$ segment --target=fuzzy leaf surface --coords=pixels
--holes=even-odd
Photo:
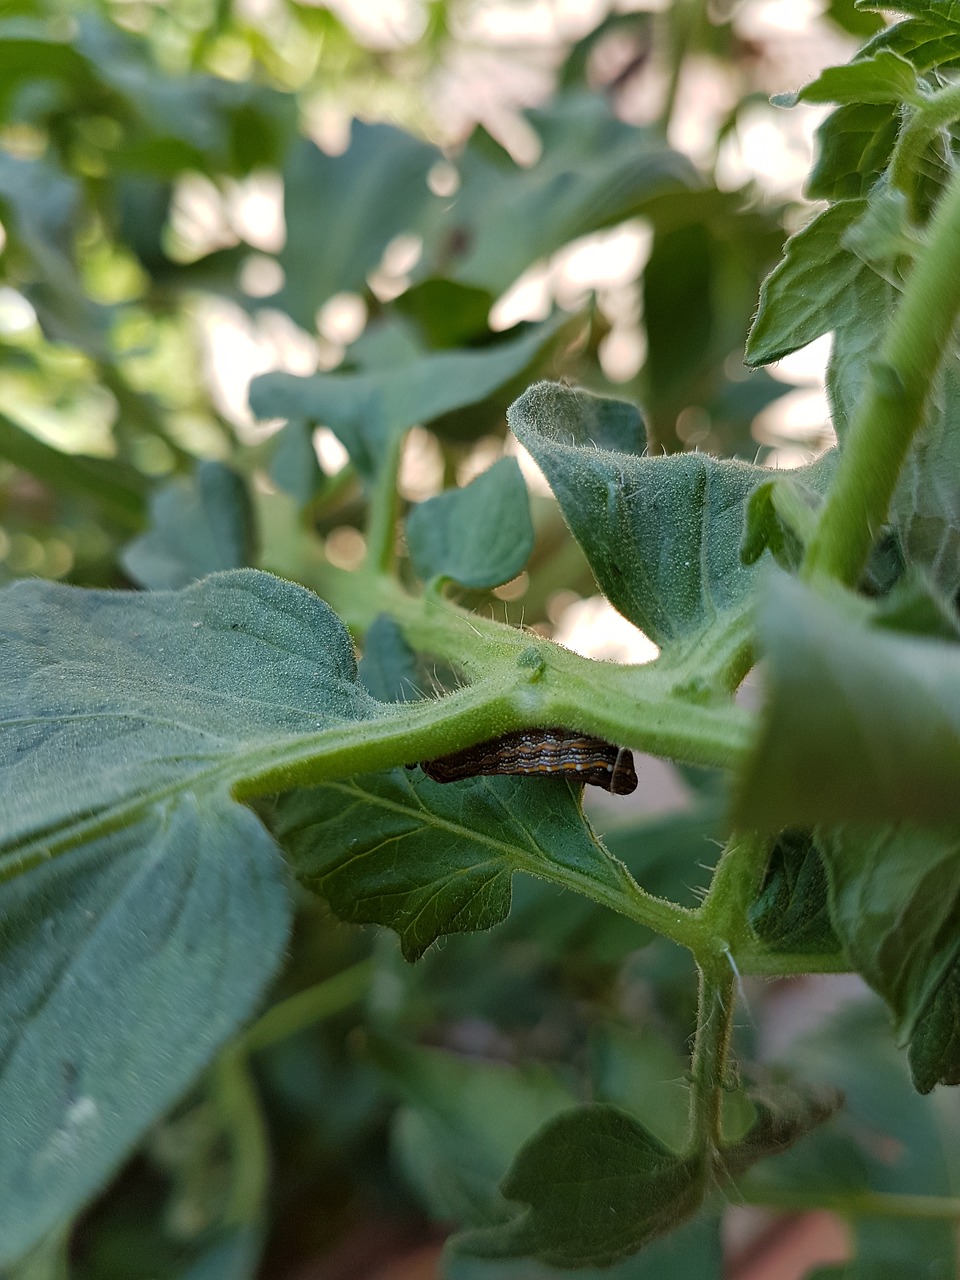
[[[229,783],[244,773],[245,763],[320,728],[383,712],[357,685],[352,642],[328,606],[303,589],[252,570],[220,574],[179,592],[95,592],[42,581],[22,582],[4,591],[0,651],[0,849],[1,1025],[7,1040],[0,1053],[0,1099],[9,1118],[0,1150],[0,1192],[9,1211],[0,1223],[0,1259],[16,1257],[94,1194],[148,1126],[186,1089],[223,1041],[250,1012],[282,955],[288,924],[288,894],[276,846],[250,811],[231,800]]]
[[[250,386],[250,406],[257,417],[303,419],[328,426],[340,438],[358,469],[366,476],[376,473],[378,460],[388,441],[399,432],[484,400],[534,362],[569,321],[569,316],[559,316],[525,330],[517,337],[482,349],[426,352],[410,348],[402,360],[380,364],[365,371],[300,376],[276,371],[259,376]]]
[[[406,522],[407,542],[416,571],[424,581],[437,577],[449,578],[463,586],[478,589],[496,587],[516,576],[523,569],[533,547],[534,535],[525,483],[515,458],[502,458],[463,488],[448,490],[414,507]]]
[[[243,479],[232,469],[217,461],[204,461],[190,480],[178,480],[160,488],[150,501],[150,528],[127,547],[122,557],[124,566],[134,581],[152,590],[177,589],[214,572],[245,567],[252,560],[255,534],[252,505]]]
[[[832,918],[837,933],[852,964],[891,1007],[901,1039],[906,1041],[960,959],[960,830],[922,830],[905,824],[880,830],[844,828],[822,834],[820,842],[830,881]]]
[[[78,847],[0,884],[0,1008],[0,1105],[6,1118],[0,1140],[0,1193],[5,1207],[0,1224],[0,1262],[9,1263],[93,1197],[149,1125],[186,1090],[226,1038],[248,1017],[283,955],[291,915],[283,865],[273,842],[251,812],[222,795],[160,804],[136,822]]]
[[[753,489],[770,478],[769,470],[692,453],[667,457],[639,457],[612,448],[612,424],[622,421],[623,405],[556,384],[539,383],[512,406],[507,418],[514,432],[542,468],[601,588],[617,609],[668,652],[690,648],[709,631],[748,609],[758,580],[759,567],[742,563],[740,549],[746,506]],[[810,484],[820,473],[814,468],[803,468],[796,474]]]

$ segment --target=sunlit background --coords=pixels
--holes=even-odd
[[[309,6],[288,6],[281,0],[242,0],[234,6],[234,26],[203,46],[202,62],[219,77],[238,82],[257,72],[258,41],[271,79],[298,94],[302,129],[329,155],[341,154],[350,143],[352,118],[389,122],[418,132],[445,151],[427,178],[433,192],[454,200],[458,187],[457,150],[479,123],[524,167],[537,164],[540,139],[523,112],[549,100],[568,49],[607,17],[663,7],[648,3],[464,0],[446,7],[442,47],[431,39],[437,6],[400,0],[339,0],[329,6],[371,60],[331,43],[329,31],[309,23]],[[278,368],[299,374],[336,370],[368,324],[369,304],[359,293],[338,293],[319,306],[312,329],[299,326],[279,307],[249,305],[283,287],[284,193],[281,174],[263,169],[240,179],[213,179],[196,171],[178,174],[163,242],[173,260],[189,265],[221,250],[245,250],[236,272],[242,302],[197,288],[180,314],[161,318],[137,312],[142,283],[138,263],[95,236],[81,259],[85,284],[96,302],[129,304],[113,328],[125,377],[161,402],[173,439],[196,456],[227,456],[226,425],[244,445],[260,442],[282,424],[254,421],[247,403],[248,384],[257,374]],[[711,166],[719,190],[749,189],[753,201],[783,208],[788,230],[810,215],[800,196],[822,108],[777,109],[766,100],[771,92],[799,86],[825,65],[848,57],[854,43],[810,0],[747,0],[719,8],[739,52],[737,59],[688,57],[675,96],[668,140],[700,166]],[[554,306],[574,313],[593,303],[605,332],[596,349],[602,375],[627,398],[638,399],[647,352],[640,283],[651,245],[651,228],[641,217],[573,241],[523,272],[491,305],[488,324],[495,333],[547,316]],[[116,452],[117,393],[91,374],[89,355],[41,339],[36,314],[25,294],[9,283],[0,289],[0,335],[8,352],[36,349],[50,377],[40,383],[8,359],[0,372],[0,393],[10,415],[41,439],[70,452],[108,457]],[[752,428],[759,458],[770,467],[791,467],[809,460],[832,441],[822,378],[830,340],[825,339],[768,371],[792,389],[756,414]],[[655,123],[670,87],[663,49],[639,49],[635,36],[614,29],[590,51],[589,79],[610,89],[620,118],[636,125]],[[560,591],[549,602],[546,621],[557,639],[582,653],[631,661],[646,661],[656,649],[600,600]],[[185,69],[197,57],[197,35],[210,17],[204,4],[128,1],[108,6],[115,23],[150,38],[160,61],[170,69]],[[96,528],[45,538],[0,525],[0,556],[10,574],[70,575],[80,537],[86,554],[96,547]],[[366,277],[372,299],[388,303],[410,288],[424,244],[416,233],[400,233]],[[443,486],[444,466],[432,436],[413,431],[401,470],[404,497],[420,501]],[[327,532],[331,562],[350,567],[363,553],[362,537],[350,525]],[[135,463],[156,478],[172,470],[175,458],[156,436],[137,442]],[[332,475],[347,464],[346,452],[333,433],[319,424],[313,440],[323,470]],[[481,439],[457,468],[462,483],[505,448],[501,439]],[[29,156],[43,143],[31,126],[5,127],[2,144],[14,155]],[[688,448],[709,436],[697,405],[679,412]],[[532,460],[511,440],[535,498],[549,493]],[[522,582],[502,593],[521,601]]]

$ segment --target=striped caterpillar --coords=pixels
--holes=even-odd
[[[629,749],[620,748],[599,738],[579,734],[557,727],[553,728],[517,730],[433,760],[420,762],[420,768],[434,781],[445,783],[478,776],[563,774],[575,781],[592,784],[618,795],[630,794],[638,786],[632,753]]]

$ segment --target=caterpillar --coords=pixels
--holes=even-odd
[[[420,762],[420,768],[434,781],[445,783],[478,776],[563,774],[579,782],[592,784],[618,795],[630,794],[637,788],[637,779],[632,752],[595,737],[578,734],[560,727],[517,730],[433,760]]]

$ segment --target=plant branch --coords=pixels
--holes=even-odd
[[[837,471],[801,569],[807,580],[835,580],[854,587],[867,561],[870,549],[885,519],[908,449],[922,422],[931,385],[949,343],[960,307],[960,172],[956,170],[931,220],[928,239],[908,277],[902,299],[890,324],[844,442]]]
[[[726,957],[720,956],[709,962],[699,961],[699,994],[697,1027],[691,1066],[690,1141],[692,1153],[709,1157],[721,1146],[721,1118],[724,1083],[732,1029],[735,974]]]
[[[825,1193],[772,1189],[768,1192],[760,1188],[753,1188],[747,1179],[736,1185],[739,1196],[745,1203],[793,1212],[827,1210],[847,1218],[874,1217],[891,1217],[924,1221],[960,1220],[960,1197],[902,1194],[869,1191]]]
[[[240,1048],[248,1053],[257,1052],[315,1024],[338,1014],[363,999],[368,989],[373,972],[373,960],[365,959],[318,983],[274,1005],[253,1024],[242,1039]]]
[[[397,483],[400,461],[405,434],[395,432],[387,441],[369,496],[367,532],[367,566],[378,573],[389,574],[393,571],[396,559],[396,533],[399,505]]]

